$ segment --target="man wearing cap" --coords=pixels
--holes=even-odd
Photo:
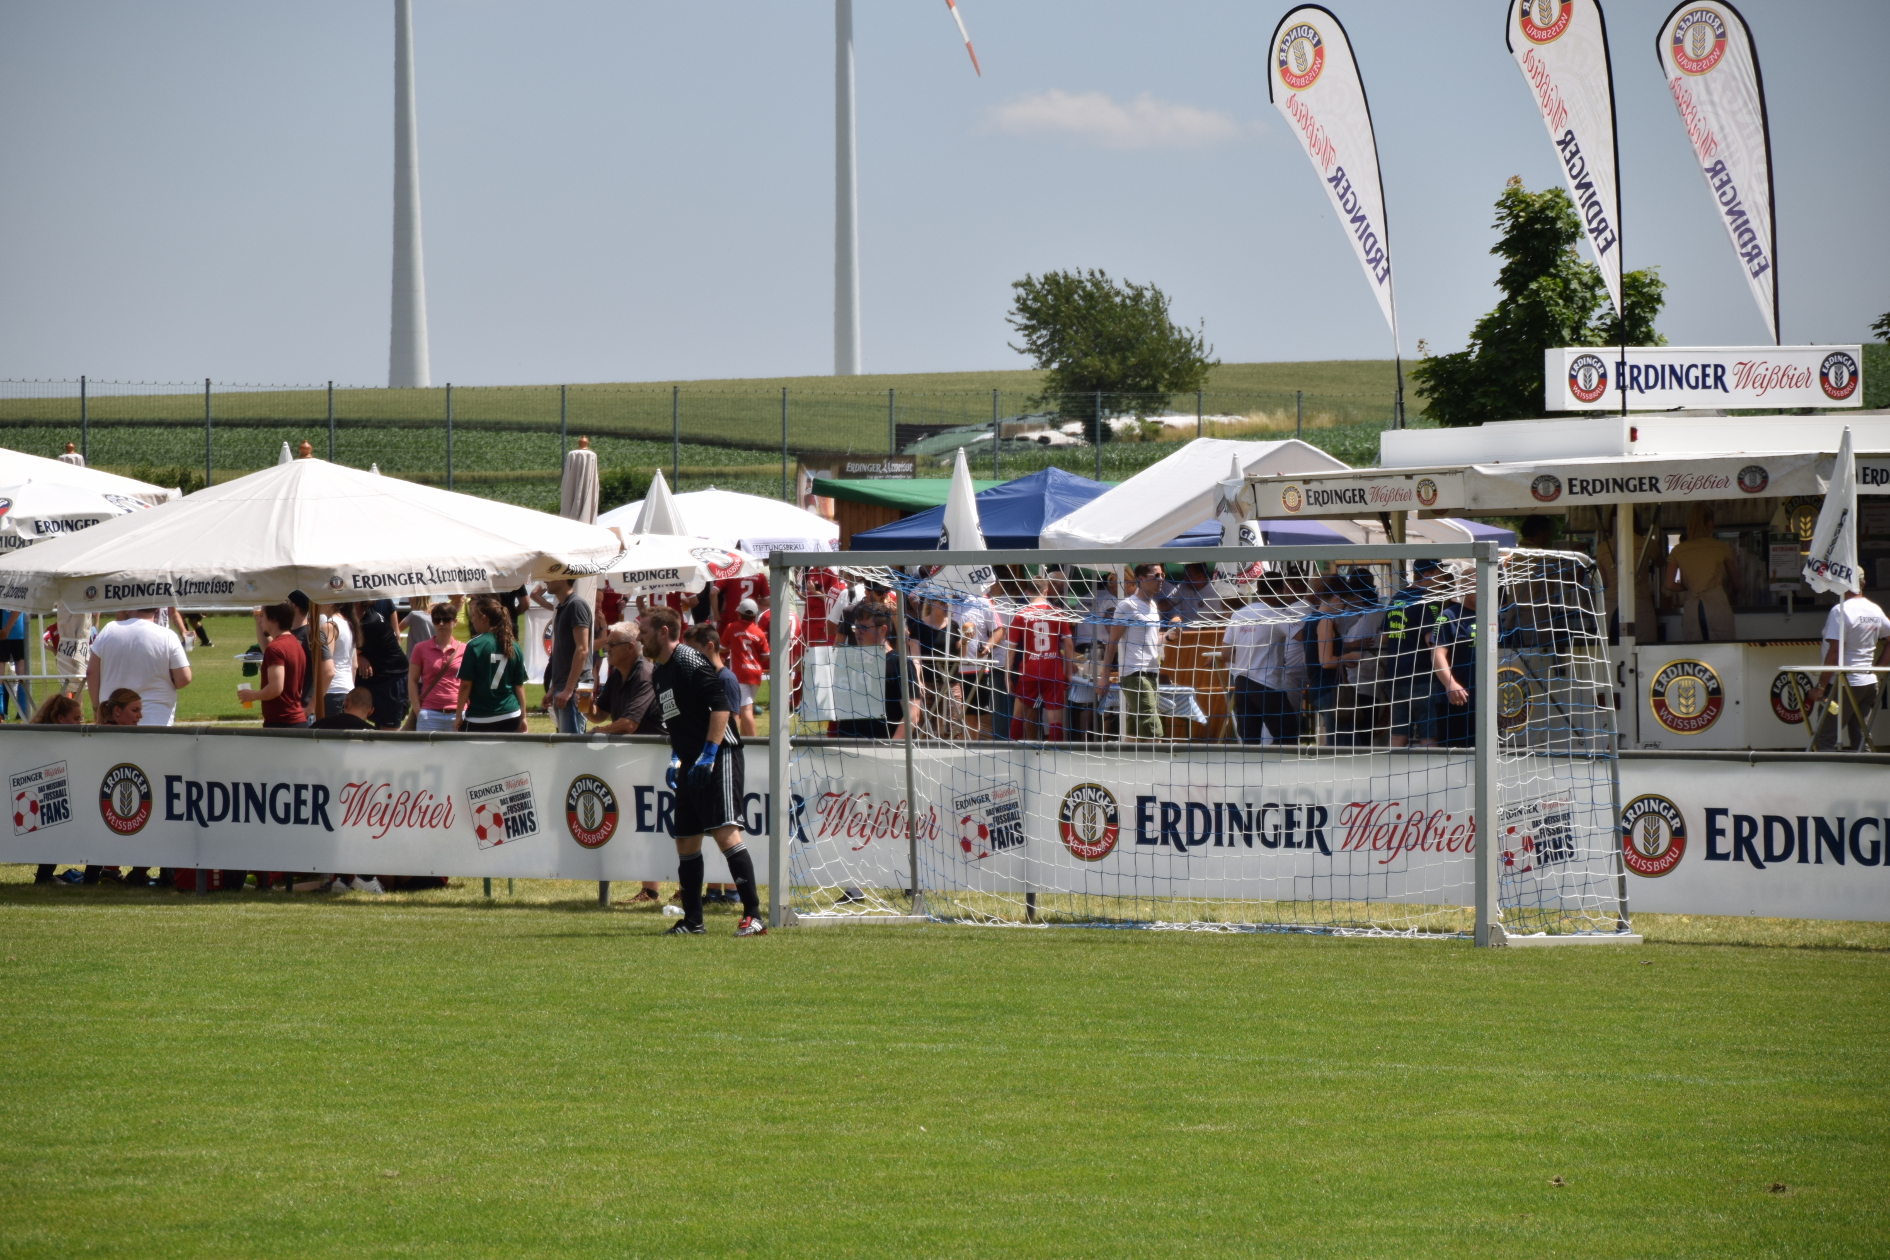
[[[769,665],[769,645],[767,635],[758,624],[758,606],[755,600],[745,597],[737,605],[736,618],[721,628],[720,640],[727,665],[739,684],[741,704],[736,718],[738,734],[746,738],[756,735],[754,703],[757,689]]]

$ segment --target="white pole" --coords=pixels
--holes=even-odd
[[[1480,543],[1476,545],[1484,553],[1475,560],[1477,607],[1475,614],[1475,737],[1473,803],[1476,830],[1473,941],[1479,947],[1492,945],[1492,928],[1498,917],[1498,842],[1495,818],[1498,803],[1495,779],[1499,752],[1497,644],[1497,546],[1493,543]]]
[[[1637,624],[1636,585],[1638,578],[1639,555],[1635,547],[1634,526],[1634,506],[1630,503],[1616,504],[1614,549],[1616,565],[1618,640],[1624,686],[1620,693],[1622,705],[1633,714],[1634,730],[1638,735],[1638,685],[1635,628]],[[1621,715],[1617,711],[1617,738],[1621,725]]]
[[[395,0],[395,125],[394,228],[389,378],[389,388],[429,387],[430,373],[424,286],[411,11],[411,0]]]
[[[835,134],[836,154],[835,221],[834,374],[840,376],[861,375],[861,350],[855,113],[854,59],[852,0],[835,0],[836,59],[835,64]]]

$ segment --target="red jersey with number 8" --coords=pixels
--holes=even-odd
[[[1071,624],[1053,612],[1047,602],[1040,600],[1017,611],[1013,616],[1009,633],[1009,641],[1015,653],[1013,660],[1022,676],[1028,677],[1064,679],[1063,642],[1071,637]]]

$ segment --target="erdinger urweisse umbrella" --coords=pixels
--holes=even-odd
[[[0,485],[15,486],[30,483],[73,487],[153,505],[177,499],[182,496],[177,488],[165,488],[108,472],[0,447]]]
[[[646,498],[599,515],[598,523],[623,528],[626,533],[671,533],[699,537],[719,547],[764,557],[774,550],[833,550],[837,544],[839,526],[804,509],[777,500],[713,488],[672,495],[659,471]]]
[[[752,576],[766,571],[766,563],[739,551],[722,548],[700,539],[672,535],[646,534],[630,536],[625,543],[625,555],[604,575],[607,582],[614,590],[629,596],[700,592],[709,582]]]
[[[75,533],[114,518],[150,508],[151,502],[112,492],[105,492],[77,485],[32,480],[19,484],[0,484],[0,551],[9,551]]]
[[[106,610],[152,606],[211,607],[280,600],[297,588],[319,603],[455,592],[507,591],[536,580],[597,575],[622,562],[626,550],[616,534],[605,528],[305,457],[0,558],[0,607],[45,611],[62,602],[76,610]]]

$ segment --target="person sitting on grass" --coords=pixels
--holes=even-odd
[[[346,693],[340,712],[319,719],[312,724],[314,729],[333,730],[368,730],[375,729],[373,720],[375,701],[374,693],[367,687],[354,687]]]

